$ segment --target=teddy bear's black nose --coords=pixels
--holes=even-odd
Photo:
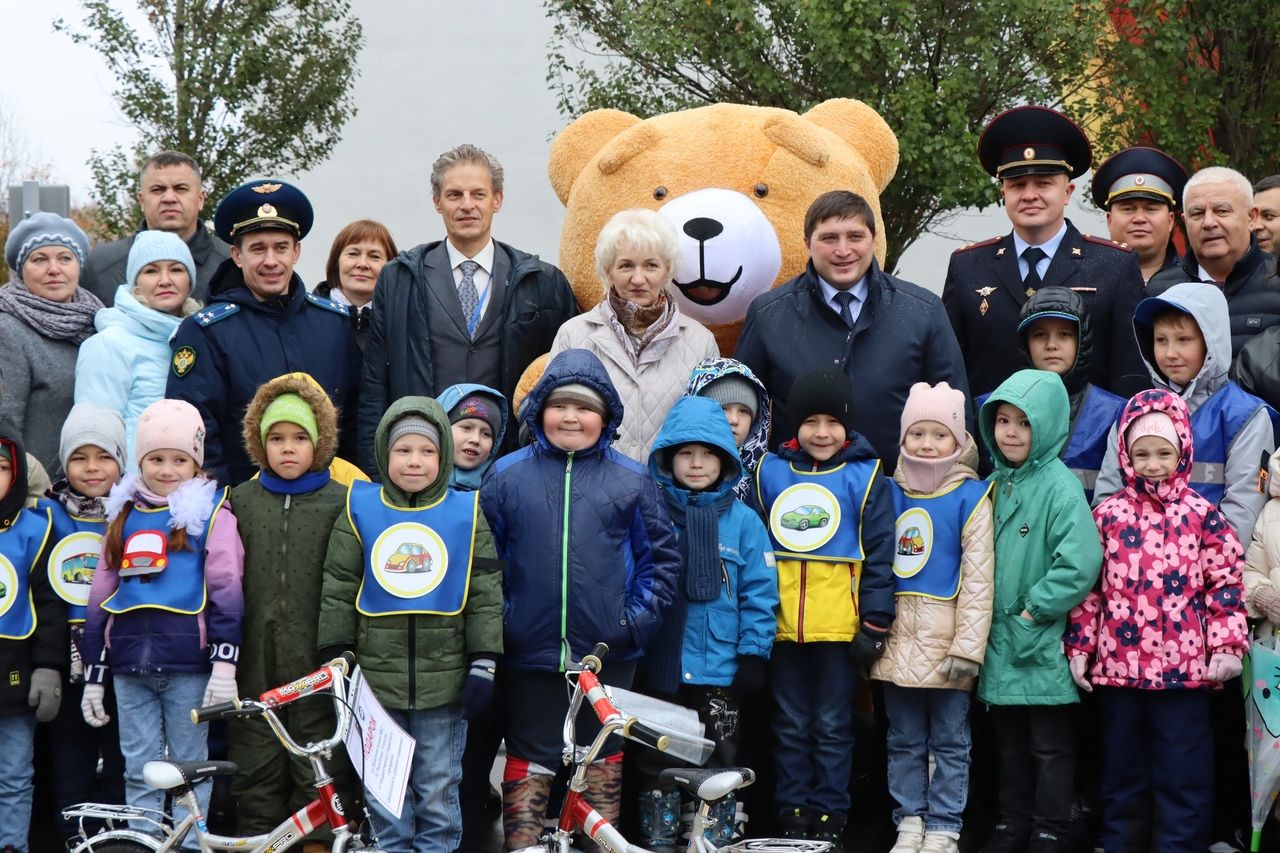
[[[687,221],[683,226],[683,231],[690,237],[700,242],[704,242],[718,236],[723,230],[723,225],[714,219],[703,217],[697,217]]]

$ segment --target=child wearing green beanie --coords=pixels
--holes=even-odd
[[[331,478],[330,469],[337,448],[337,411],[321,387],[306,373],[289,373],[261,385],[246,411],[242,435],[248,454],[260,471],[257,477],[234,488],[232,495],[245,551],[243,584],[245,593],[244,633],[237,676],[243,695],[256,695],[306,674],[318,663],[316,639],[324,559],[330,531],[345,507],[346,487]],[[274,737],[262,719],[233,720],[228,727],[229,756],[238,766],[232,785],[241,834],[256,835],[274,828],[281,815],[297,810],[314,796],[313,790],[293,781],[310,777],[309,765],[279,749]],[[331,737],[335,723],[331,704],[302,702],[277,710],[293,737],[300,743]],[[354,778],[344,756],[335,753],[331,767],[348,802]],[[307,839],[329,845],[327,829]]]

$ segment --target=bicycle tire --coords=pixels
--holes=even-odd
[[[109,840],[99,844],[93,844],[91,853],[152,853],[153,848],[135,841],[125,840]]]

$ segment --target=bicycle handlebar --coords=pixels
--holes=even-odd
[[[230,701],[190,710],[191,721],[196,724],[202,723],[228,716],[234,716],[240,713],[243,707],[242,700],[234,699]]]
[[[651,728],[635,717],[630,717],[622,728],[623,735],[631,739],[662,752],[666,752],[670,742],[670,737]]]

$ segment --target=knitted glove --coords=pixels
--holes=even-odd
[[[91,683],[84,686],[81,708],[82,714],[87,724],[96,728],[104,726],[111,720],[105,711],[105,686],[100,683]]]
[[[61,684],[61,674],[56,670],[48,668],[35,668],[31,675],[31,686],[28,699],[29,706],[34,708],[37,722],[49,722],[55,718],[60,706],[62,693]]]
[[[1069,657],[1069,665],[1072,679],[1081,690],[1087,693],[1093,692],[1093,685],[1089,682],[1088,677],[1089,660],[1087,656],[1083,654],[1077,654]]]
[[[752,655],[743,655],[737,657],[737,670],[731,685],[731,690],[740,696],[758,693],[764,686],[766,660],[760,657]]]
[[[1225,682],[1240,675],[1242,671],[1241,657],[1226,653],[1220,652],[1212,655],[1209,662],[1207,678],[1211,681]]]
[[[869,672],[871,665],[882,656],[885,650],[888,629],[876,626],[863,622],[850,644],[849,653],[863,671],[864,675]]]
[[[463,688],[463,706],[464,718],[470,722],[481,718],[487,713],[492,701],[496,668],[496,660],[492,657],[473,657],[467,678]]]
[[[202,706],[206,707],[217,704],[231,701],[237,698],[236,665],[226,661],[214,661],[212,665],[212,671],[205,690],[202,701]]]
[[[967,659],[950,654],[942,663],[941,669],[946,678],[950,681],[959,681],[978,677],[980,665]]]
[[[1280,593],[1270,584],[1257,587],[1249,596],[1248,601],[1254,608],[1262,613],[1269,622],[1280,626]]]

